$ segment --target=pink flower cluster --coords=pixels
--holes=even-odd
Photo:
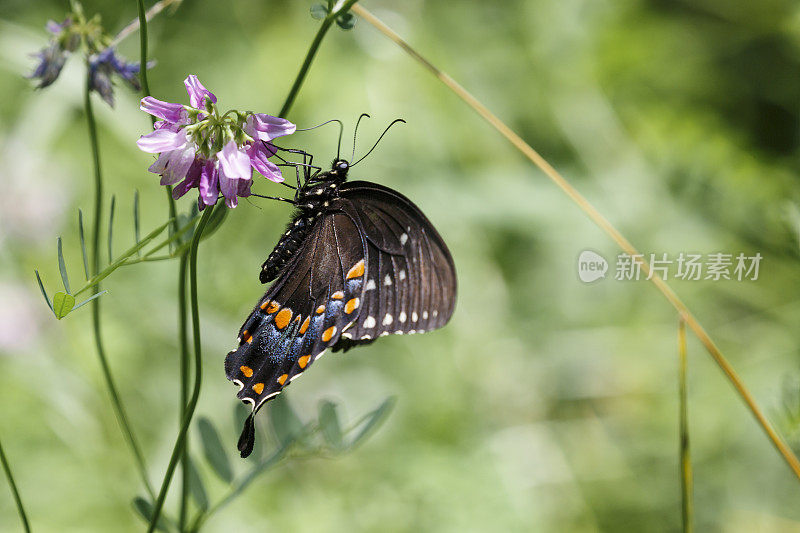
[[[199,208],[214,205],[221,192],[228,207],[236,207],[239,197],[250,196],[253,169],[274,182],[284,181],[279,168],[268,159],[277,152],[271,144],[272,139],[294,133],[297,127],[287,120],[265,114],[230,112],[220,116],[216,107],[217,97],[203,86],[195,75],[189,75],[184,82],[190,99],[190,106],[161,101],[152,97],[142,99],[140,108],[159,119],[152,133],[143,136],[136,142],[140,149],[146,152],[159,154],[157,160],[149,167],[149,171],[161,175],[161,185],[174,185],[173,197],[177,199],[195,187],[199,192]]]

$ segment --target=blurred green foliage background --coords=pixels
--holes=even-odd
[[[335,117],[347,123],[346,138],[360,112],[374,116],[359,131],[360,152],[397,116],[405,119],[351,175],[397,188],[418,203],[444,236],[459,268],[460,292],[456,314],[446,329],[422,336],[389,338],[345,355],[330,355],[286,394],[300,415],[310,418],[323,398],[340,401],[351,419],[396,394],[398,407],[373,439],[347,456],[294,461],[274,469],[206,525],[210,531],[674,531],[681,525],[678,460],[676,314],[648,283],[607,279],[588,285],[577,279],[576,256],[590,248],[613,262],[618,250],[567,198],[436,80],[362,20],[351,33],[332,29],[288,118],[304,128]],[[758,281],[674,281],[674,286],[705,325],[776,423],[785,419],[784,388],[798,386],[800,315],[798,260],[800,140],[800,6],[792,0],[630,0],[368,1],[364,4],[474,93],[545,156],[645,253],[760,253],[764,256]],[[142,490],[111,410],[91,339],[88,307],[57,323],[42,302],[32,272],[38,267],[51,291],[59,283],[54,241],[61,234],[75,284],[81,272],[76,209],[90,210],[92,194],[89,148],[82,108],[83,65],[74,57],[54,86],[38,92],[24,76],[34,68],[30,55],[46,44],[45,20],[62,18],[66,2],[1,0],[0,18],[0,433],[36,531],[139,531],[143,527],[129,503]],[[307,1],[247,0],[224,2],[188,0],[174,13],[151,23],[152,94],[167,101],[187,101],[181,80],[196,73],[226,107],[277,113],[317,28]],[[690,339],[689,402],[698,531],[800,531],[800,486],[700,345]],[[105,282],[105,337],[114,372],[149,462],[151,479],[160,481],[177,431],[176,260],[121,269]],[[257,199],[242,203],[199,252],[205,376],[198,413],[214,420],[233,454],[239,430],[232,422],[236,389],[225,378],[221,363],[246,315],[263,291],[256,274],[291,212],[286,206]],[[146,169],[152,159],[133,144],[150,127],[134,93],[120,85],[114,110],[97,100],[106,188],[117,198],[116,251],[133,242],[131,206],[134,189],[141,193],[145,232],[166,217],[164,193]],[[116,32],[136,16],[136,2],[85,1],[86,13],[100,12],[109,31]],[[336,132],[333,126],[291,139],[324,162],[336,155]],[[0,489],[0,531],[14,531],[19,524],[6,486]],[[138,34],[120,46],[125,57],[138,60]],[[284,191],[263,181],[255,188],[265,195]],[[213,496],[224,490],[203,467]],[[798,450],[797,427],[781,425]]]

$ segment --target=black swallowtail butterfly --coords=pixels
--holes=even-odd
[[[367,344],[384,335],[421,333],[442,327],[449,321],[454,309],[457,285],[453,260],[442,238],[425,216],[409,199],[392,189],[366,181],[346,182],[350,163],[337,157],[328,172],[305,164],[304,184],[298,186],[293,203],[298,208],[284,234],[262,267],[260,278],[263,284],[275,280],[240,329],[237,348],[227,355],[224,363],[227,377],[241,388],[236,397],[253,406],[237,445],[243,458],[251,454],[255,439],[254,416],[259,408],[305,371],[330,348],[334,351],[347,350],[357,345]]]

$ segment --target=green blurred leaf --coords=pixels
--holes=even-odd
[[[110,265],[113,261],[112,245],[113,233],[113,223],[115,211],[115,195],[112,195],[110,207],[109,223],[108,228],[108,261]]]
[[[325,400],[320,403],[318,420],[323,436],[328,444],[335,450],[340,450],[344,448],[343,443],[343,435],[337,411],[337,406],[333,402]]]
[[[67,315],[73,308],[75,303],[75,298],[70,294],[62,292],[58,292],[54,294],[53,301],[53,310],[57,319],[61,319]]]
[[[276,436],[281,445],[286,446],[298,439],[305,432],[305,427],[300,419],[291,407],[284,393],[270,403],[269,408],[269,416],[271,425]]]
[[[146,523],[150,524],[153,514],[153,508],[152,503],[144,498],[139,496],[134,498],[132,502],[132,506],[139,516],[144,519]],[[169,532],[167,525],[167,520],[161,515],[156,525],[156,529],[163,532]]]
[[[321,4],[313,4],[310,9],[311,16],[316,20],[320,20],[325,18],[329,14],[329,9],[325,6]]]
[[[79,210],[79,232],[82,254],[83,263],[85,275],[85,278],[88,282],[89,277],[88,256],[87,257],[85,238],[82,212],[83,211]]]
[[[223,480],[229,483],[233,480],[233,473],[229,458],[225,451],[218,433],[210,420],[205,417],[200,417],[198,421],[198,427],[200,432],[203,450],[206,459],[217,475]]]
[[[39,274],[37,269],[36,271],[35,269],[35,273],[39,287],[44,298],[49,308],[54,312],[53,305],[48,296],[45,290]]]
[[[58,237],[57,242],[57,250],[58,264],[62,282],[66,292],[69,293],[71,292],[64,258],[62,248],[62,241],[61,237]]]
[[[229,209],[225,207],[219,206],[215,208],[215,209],[205,228],[201,237],[201,241],[207,239],[219,229],[227,216]]]
[[[196,467],[195,461],[191,457],[187,457],[187,462],[189,478],[189,487],[193,498],[199,509],[207,510],[209,506],[208,496],[201,477]]]
[[[354,448],[362,442],[384,422],[393,408],[396,402],[396,397],[389,397],[382,402],[380,406],[366,416],[366,420],[354,439],[349,444],[349,448]]]
[[[348,12],[337,17],[336,22],[339,27],[344,30],[350,30],[354,27],[356,22],[356,18],[353,14]]]

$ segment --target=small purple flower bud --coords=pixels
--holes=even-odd
[[[29,79],[39,78],[39,83],[36,88],[43,88],[49,86],[58,78],[66,60],[66,55],[60,45],[57,41],[53,41],[50,45],[36,54],[40,61],[33,73],[28,76]]]
[[[183,105],[179,104],[165,102],[149,96],[142,99],[140,105],[140,109],[154,116],[174,124],[184,124],[188,123],[188,114]]]
[[[68,16],[62,23],[58,23],[52,20],[48,20],[46,24],[46,30],[53,34],[57,35],[61,33],[65,28],[71,24],[71,20]]]
[[[247,134],[252,138],[268,142],[278,137],[293,134],[296,130],[296,125],[285,119],[265,114],[252,114],[247,117],[244,129]]]
[[[188,94],[189,94],[191,106],[197,109],[205,109],[205,99],[208,98],[211,103],[216,103],[217,99],[215,95],[206,89],[200,82],[196,75],[189,75],[184,82]]]

